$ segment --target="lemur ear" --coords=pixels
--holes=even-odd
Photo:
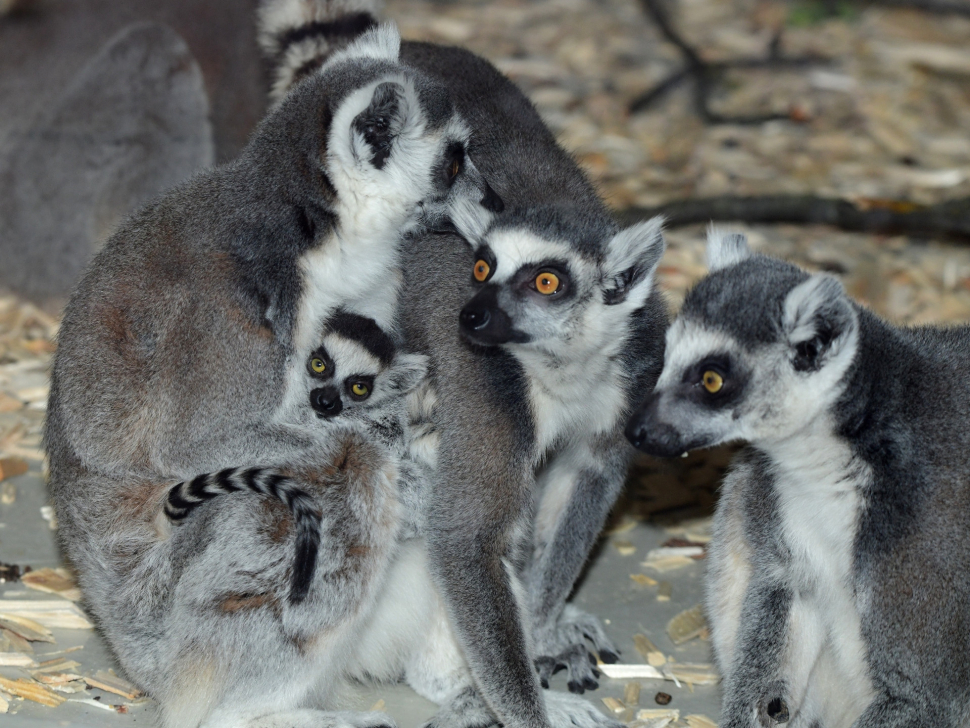
[[[407,108],[406,92],[403,86],[394,82],[382,82],[375,87],[369,105],[354,118],[353,129],[362,137],[369,153],[371,163],[378,169],[382,169],[391,152],[393,139],[399,134],[406,122]],[[368,155],[359,150],[358,156],[366,159]]]
[[[388,373],[387,378],[389,388],[397,394],[405,394],[416,388],[427,375],[429,364],[429,358],[421,354],[398,354],[395,358],[392,368]]]
[[[474,250],[479,248],[487,232],[496,216],[491,207],[485,207],[485,201],[491,188],[485,183],[486,189],[480,202],[466,195],[457,197],[451,201],[448,211],[448,216],[456,231]]]
[[[345,61],[355,59],[365,59],[384,60],[394,62],[399,60],[401,39],[397,26],[392,22],[384,22],[360,35],[356,40],[345,48],[332,54],[325,64],[323,68]]]
[[[753,255],[748,246],[746,236],[739,233],[724,232],[712,225],[708,228],[707,243],[707,259],[709,271],[711,272],[732,266]]]
[[[635,309],[643,305],[652,288],[651,284],[655,270],[667,246],[662,233],[663,217],[658,216],[625,229],[614,236],[608,244],[604,267],[605,271],[603,297],[607,305],[626,303]]]
[[[796,371],[817,371],[828,360],[845,350],[854,340],[858,324],[856,312],[841,283],[833,277],[817,273],[790,291],[784,303],[782,326],[792,351],[792,364]]]

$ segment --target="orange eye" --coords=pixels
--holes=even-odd
[[[461,164],[460,160],[456,158],[452,161],[450,169],[450,178],[455,178],[461,170]]]
[[[705,389],[710,393],[717,393],[723,388],[723,377],[715,371],[709,370],[703,373],[702,379],[702,383]]]
[[[490,266],[484,259],[480,259],[476,263],[474,267],[473,275],[476,281],[483,282],[487,279],[490,273]]]
[[[559,289],[560,283],[559,277],[550,272],[544,272],[539,274],[535,280],[535,286],[538,291],[545,295],[550,295],[554,293]]]

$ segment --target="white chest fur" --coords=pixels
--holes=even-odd
[[[541,352],[522,350],[515,354],[526,370],[531,408],[535,423],[537,448],[536,456],[541,459],[557,442],[580,435],[594,436],[614,428],[625,403],[626,382],[620,362],[605,353],[581,360],[556,358]]]
[[[865,645],[862,639],[859,610],[852,578],[855,539],[862,500],[861,492],[870,475],[867,467],[853,458],[852,452],[844,442],[832,436],[827,423],[818,423],[813,430],[773,446],[768,451],[775,463],[775,479],[782,537],[791,554],[788,580],[795,595],[796,609],[806,611],[813,616],[804,622],[816,625],[818,634],[795,634],[796,641],[817,643],[819,661],[809,680],[806,699],[826,712],[822,705],[831,703],[821,693],[830,693],[833,685],[839,685],[838,694],[854,696],[850,703],[864,707],[872,698],[872,686],[869,680]],[[839,719],[824,725],[841,725]]]

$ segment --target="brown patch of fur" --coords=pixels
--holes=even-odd
[[[279,607],[278,601],[274,595],[264,593],[262,594],[231,594],[224,596],[218,604],[218,609],[224,613],[231,614],[244,610],[260,609],[268,606],[272,608],[276,611]]]
[[[175,485],[175,483],[166,484],[162,483],[136,480],[127,484],[121,492],[115,507],[117,519],[124,523],[138,522],[147,523],[153,523],[159,511],[163,506],[163,502],[170,486]]]
[[[260,534],[273,543],[278,544],[282,543],[287,539],[293,528],[293,519],[291,514],[283,503],[268,499],[262,499],[261,507],[263,514],[261,521]]]

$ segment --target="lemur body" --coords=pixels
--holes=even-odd
[[[618,357],[629,367],[596,397],[608,403],[592,422],[577,381],[563,370],[558,393],[549,394],[539,380],[562,363],[544,353],[518,358],[503,345],[484,347],[469,343],[456,328],[456,315],[475,294],[472,250],[458,237],[436,234],[409,238],[403,256],[402,321],[406,346],[430,355],[432,379],[416,407],[430,414],[413,449],[437,466],[425,509],[429,569],[478,689],[459,689],[446,703],[434,724],[455,727],[501,723],[511,728],[596,724],[588,704],[542,694],[533,663],[534,657],[547,675],[557,664],[569,666],[571,687],[577,691],[596,685],[585,647],[587,634],[608,660],[612,649],[597,620],[566,605],[566,600],[622,485],[630,452],[620,435],[627,408],[621,399],[652,384],[659,371],[665,316],[658,295],[647,296],[643,308],[629,316]],[[608,243],[617,231],[589,182],[548,130],[527,98],[489,63],[462,49],[404,42],[402,59],[445,85],[472,131],[471,154],[500,197],[520,209],[544,207],[552,210],[545,232],[571,254],[602,264]],[[277,64],[275,92],[278,99],[290,83],[376,20],[370,0],[351,0],[336,6],[316,0],[266,0],[261,9],[262,44]],[[474,208],[459,228],[464,234],[489,220]],[[586,218],[592,238],[574,234],[573,222]],[[555,217],[564,215],[565,237],[555,236]]]
[[[708,247],[712,273],[692,290],[668,335],[665,368],[655,391],[629,423],[630,439],[649,452],[666,455],[737,439],[749,442],[724,482],[709,559],[707,606],[716,657],[724,678],[723,727],[748,728],[786,722],[794,728],[965,726],[970,718],[970,629],[970,552],[959,547],[940,550],[939,543],[970,528],[970,435],[964,425],[970,415],[970,386],[963,375],[970,352],[970,328],[896,328],[851,301],[834,278],[806,273],[792,265],[749,253],[742,237],[713,234]]]
[[[50,488],[65,553],[76,566],[86,600],[129,677],[160,702],[163,723],[171,728],[238,726],[253,728],[387,725],[386,715],[333,713],[333,691],[375,597],[401,531],[399,469],[401,434],[323,427],[311,403],[314,381],[306,366],[337,306],[356,309],[387,329],[398,290],[397,249],[402,233],[442,222],[451,206],[468,195],[475,203],[495,197],[464,152],[468,134],[442,86],[398,62],[397,32],[384,26],[366,34],[299,85],[262,124],[239,160],[187,181],[131,218],[98,254],[65,309],[54,366],[45,436],[50,462]],[[295,545],[292,517],[283,503],[256,497],[217,498],[168,534],[158,529],[158,517],[172,483],[231,468],[271,468],[314,498],[321,518],[319,553],[305,596],[292,591]]]

